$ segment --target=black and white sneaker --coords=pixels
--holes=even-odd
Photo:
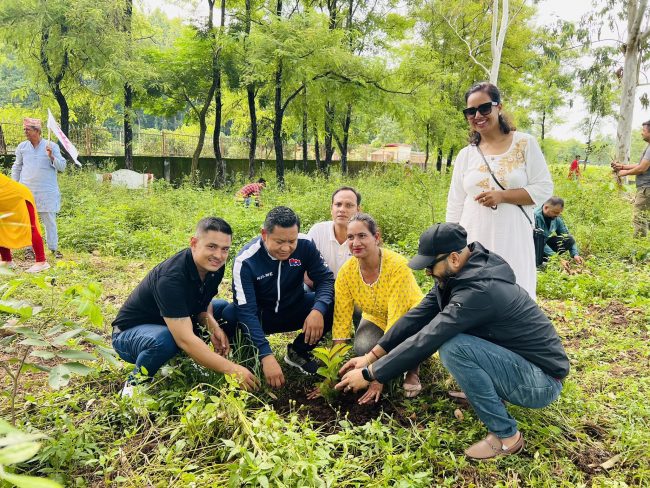
[[[305,374],[316,374],[318,369],[320,366],[311,353],[307,352],[302,354],[298,353],[290,343],[287,347],[287,353],[284,358],[285,363],[298,369]]]

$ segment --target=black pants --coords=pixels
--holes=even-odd
[[[281,332],[288,332],[301,330],[307,317],[312,310],[315,298],[315,293],[312,292],[304,294],[303,300],[289,310],[277,313],[272,309],[262,309],[258,310],[258,317],[265,335]],[[235,335],[238,326],[245,334],[249,335],[247,330],[244,330],[244,324],[238,323],[236,319],[236,310],[234,304],[229,304],[223,311],[220,317],[215,316],[216,319],[223,318],[227,323],[222,326],[227,335],[232,339]],[[305,335],[302,331],[293,342],[293,349],[300,354],[313,350],[318,344],[310,345],[305,342]],[[331,331],[333,323],[333,305],[324,316],[324,326],[323,337]]]
[[[573,236],[566,234],[567,235],[554,236],[547,238],[546,244],[554,251],[559,254],[566,252],[569,252],[571,248],[575,245],[575,240]],[[548,254],[543,260],[548,261],[549,257]]]

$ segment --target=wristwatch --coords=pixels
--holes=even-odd
[[[362,375],[365,380],[369,382],[374,381],[374,378],[368,367],[364,367],[362,370]]]

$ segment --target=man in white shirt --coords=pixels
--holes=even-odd
[[[47,246],[56,258],[63,257],[58,249],[58,234],[56,216],[61,207],[61,196],[57,180],[57,173],[65,171],[66,161],[62,156],[58,145],[42,138],[41,119],[25,118],[23,122],[25,136],[27,140],[19,144],[15,151],[15,161],[12,167],[12,179],[27,186],[34,196],[36,208],[41,222],[45,228]]]
[[[314,242],[330,269],[336,277],[340,268],[351,256],[347,240],[347,227],[349,219],[360,211],[361,194],[352,187],[340,187],[333,193],[331,203],[331,212],[332,220],[317,223],[309,230],[308,235]],[[306,276],[305,281],[311,287],[311,282]]]

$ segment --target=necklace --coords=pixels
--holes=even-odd
[[[377,284],[379,280],[381,275],[382,265],[382,253],[380,248],[379,251],[379,266],[377,274],[377,278],[371,283],[368,283],[365,279],[363,275],[362,266],[361,268],[361,263],[359,263],[359,272],[361,279],[363,283],[371,288],[372,288]]]

